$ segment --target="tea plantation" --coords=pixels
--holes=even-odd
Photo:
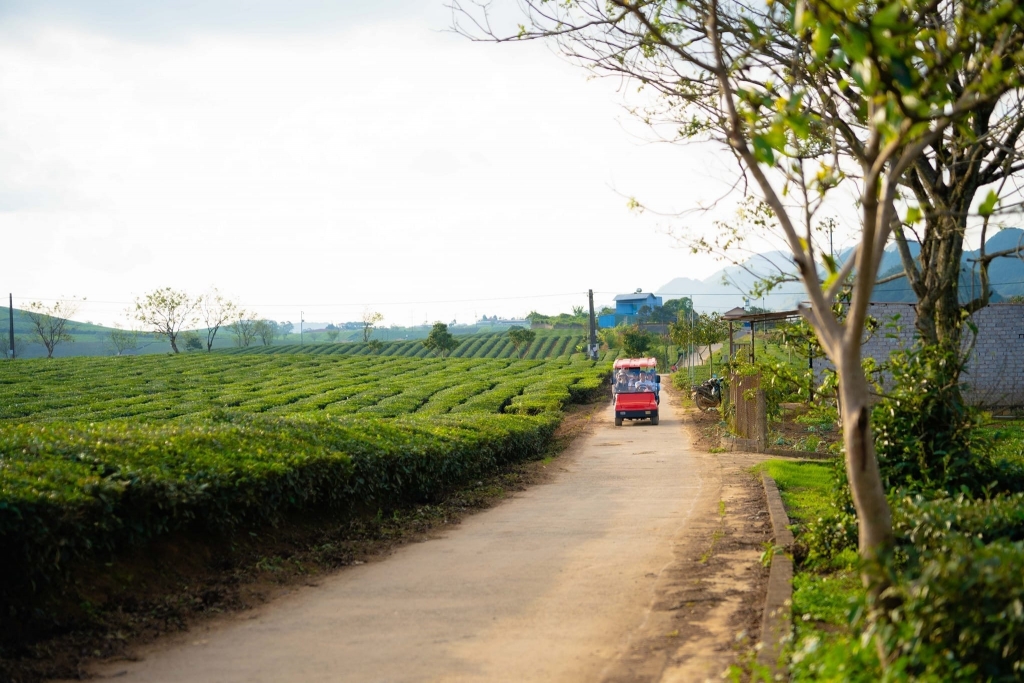
[[[434,354],[423,345],[423,339],[384,342],[378,350],[365,343],[318,343],[299,345],[256,346],[219,350],[218,353],[233,355],[266,354],[275,355],[304,354],[334,356],[395,356],[407,358],[428,358]],[[568,358],[574,354],[578,359],[583,354],[575,350],[586,342],[586,337],[580,332],[557,330],[539,330],[534,342],[521,352],[523,359],[541,359]],[[457,337],[460,343],[451,353],[451,358],[493,358],[516,359],[516,352],[506,332],[470,335]],[[606,349],[601,352],[603,360],[614,360],[620,351]],[[667,357],[673,360],[678,356],[678,347],[670,344],[667,348]],[[659,351],[667,347],[658,346]]]
[[[0,600],[20,602],[39,588],[59,586],[79,559],[98,559],[176,531],[192,528],[224,535],[242,527],[279,522],[289,512],[307,509],[374,510],[435,499],[459,484],[508,463],[536,456],[546,447],[567,403],[587,401],[601,392],[610,366],[581,360],[419,359],[396,356],[232,355],[218,354],[34,360],[0,364],[0,557]]]

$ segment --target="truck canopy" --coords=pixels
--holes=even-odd
[[[629,369],[651,371],[656,371],[658,361],[654,358],[629,358],[627,359],[617,359],[612,367],[616,370],[621,369]]]
[[[628,393],[656,393],[658,389],[657,362],[655,358],[641,358],[639,359],[619,359],[615,361],[613,373],[613,391],[616,395]]]

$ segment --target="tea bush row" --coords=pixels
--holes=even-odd
[[[536,456],[543,450],[560,417],[552,412],[534,416],[465,413],[455,416],[406,416],[395,420],[354,415],[340,418],[283,417],[216,411],[200,419],[152,425],[133,422],[20,424],[6,426],[0,435],[0,557],[0,592],[9,604],[19,604],[34,589],[59,582],[70,566],[83,559],[99,558],[177,530],[199,527],[217,533],[230,532],[242,526],[276,523],[290,511],[315,508],[385,509],[402,504],[434,500],[454,486],[506,463]]]
[[[1024,676],[1024,581],[1020,572],[1024,564],[1024,494],[1005,493],[978,500],[965,495],[932,499],[919,494],[892,499],[893,523],[898,549],[890,567],[891,583],[887,613],[872,621],[894,660],[892,673],[918,680],[1018,680]],[[850,510],[838,509],[811,523],[800,535],[800,541],[808,545],[810,564],[827,563],[842,551],[857,548],[857,521]]]
[[[181,529],[202,526],[224,533],[243,525],[274,523],[291,510],[324,507],[381,508],[434,498],[459,483],[507,462],[537,455],[543,448],[567,403],[588,400],[603,389],[609,365],[582,361],[437,360],[204,355],[200,357],[77,359],[7,364],[0,373],[0,552],[5,559],[0,572],[0,591],[11,600],[31,595],[32,588],[57,582],[76,559],[102,556]]]
[[[291,414],[322,411],[333,416],[363,412],[392,417],[419,409],[443,414],[482,393],[516,379],[537,378],[520,386],[515,395],[534,393],[533,384],[547,382],[568,386],[583,378],[600,378],[608,369],[583,360],[524,361],[485,359],[431,359],[280,356],[231,356],[204,354],[200,356],[36,360],[0,366],[0,422],[76,421],[101,421],[132,418],[158,420],[216,409],[241,409],[249,412]],[[492,413],[509,405],[504,396],[493,405]],[[444,390],[450,393],[431,403],[432,396]],[[535,406],[524,408],[525,412],[544,410]],[[534,402],[551,405],[550,397]],[[533,405],[528,397],[522,398],[525,407]]]
[[[253,346],[245,348],[226,349],[218,350],[216,354],[241,355],[270,355],[299,353],[314,355],[363,357],[367,356],[419,358],[430,357],[433,353],[424,347],[422,339],[383,342],[378,351],[364,342],[297,344],[274,346]],[[451,353],[451,358],[515,358],[515,351],[508,339],[507,332],[480,334],[456,337],[461,342]],[[577,346],[585,341],[583,333],[557,330],[546,331],[540,330],[536,339],[524,353],[524,359],[547,359],[570,356]]]

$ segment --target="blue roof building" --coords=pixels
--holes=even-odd
[[[651,311],[663,305],[663,298],[650,293],[639,290],[630,294],[619,294],[614,297],[616,309],[614,314],[606,314],[598,318],[598,323],[601,328],[613,327],[621,323],[632,324],[636,322],[639,311],[645,306]]]

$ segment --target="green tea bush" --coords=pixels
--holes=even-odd
[[[920,495],[893,500],[893,517],[897,549],[887,568],[892,585],[883,595],[886,607],[864,612],[867,636],[878,635],[889,658],[885,680],[949,681],[954,680],[1015,681],[1024,677],[1024,526],[1024,494],[1009,494],[978,501],[965,496],[931,500]],[[841,560],[848,560],[857,545],[856,517],[838,510],[817,520],[798,534],[798,542],[810,547],[804,566],[816,570],[828,570]],[[850,680],[857,680],[857,670],[849,669]],[[800,671],[803,661],[793,664]]]
[[[979,497],[991,491],[1024,491],[1024,473],[1019,465],[997,464],[991,439],[981,427],[982,412],[959,401],[960,388],[955,381],[956,364],[960,362],[955,353],[932,345],[894,352],[885,368],[891,375],[891,388],[874,409],[872,419],[877,454],[883,482],[887,490],[930,491],[940,494],[965,490]]]
[[[951,533],[963,535],[983,543],[997,541],[1024,542],[1024,494],[1006,494],[987,499],[973,500],[961,495],[956,497],[931,500],[918,495],[901,499],[894,506],[893,523],[894,531],[904,546],[917,550],[937,550],[943,547]]]
[[[893,521],[897,550],[887,568],[892,586],[883,594],[887,608],[869,613],[870,632],[880,636],[891,661],[886,674],[894,680],[970,680],[1013,681],[1024,675],[1024,567],[1024,494],[1006,494],[978,500],[962,494],[954,498],[929,499],[919,494],[893,500]]]
[[[61,591],[76,568],[179,531],[205,531],[229,538],[241,529],[281,523],[290,513],[315,509],[370,512],[439,499],[448,491],[511,462],[535,457],[545,449],[567,403],[590,400],[604,389],[610,365],[580,360],[420,359],[400,357],[253,354],[249,355],[194,354],[174,357],[77,358],[3,364],[0,368],[0,598],[0,635],[10,633],[42,597]]]
[[[958,680],[981,681],[1017,681],[1024,677],[1024,578],[1020,572],[1024,562],[1024,543],[999,540],[985,544],[964,534],[948,533],[938,546],[926,549],[885,594],[896,606],[875,621],[875,628],[893,662],[892,670],[911,680],[945,681]]]
[[[471,402],[491,388],[513,382],[522,385],[513,397],[529,386],[547,379],[566,388],[585,380],[599,386],[610,370],[607,365],[565,358],[547,361],[525,361],[498,359],[423,359],[363,356],[239,355],[204,354],[178,357],[141,357],[56,359],[51,365],[34,361],[0,366],[0,423],[55,421],[100,421],[136,417],[149,421],[170,419],[216,408],[239,408],[246,411],[290,415],[321,411],[335,416],[363,412],[393,417],[421,408],[440,391],[450,391],[451,399],[428,410],[442,414]],[[508,406],[507,396],[488,404],[495,413]]]
[[[542,452],[560,418],[552,413],[536,416],[470,414],[426,419],[409,416],[395,420],[350,417],[341,419],[286,418],[214,412],[203,423],[148,425],[133,423],[19,425],[4,430],[0,440],[0,557],[0,593],[11,599],[35,587],[58,582],[74,561],[104,555],[178,530],[201,527],[222,534],[243,526],[277,523],[288,511],[315,508],[387,508],[415,502],[431,501],[457,485],[507,463],[532,457]]]

